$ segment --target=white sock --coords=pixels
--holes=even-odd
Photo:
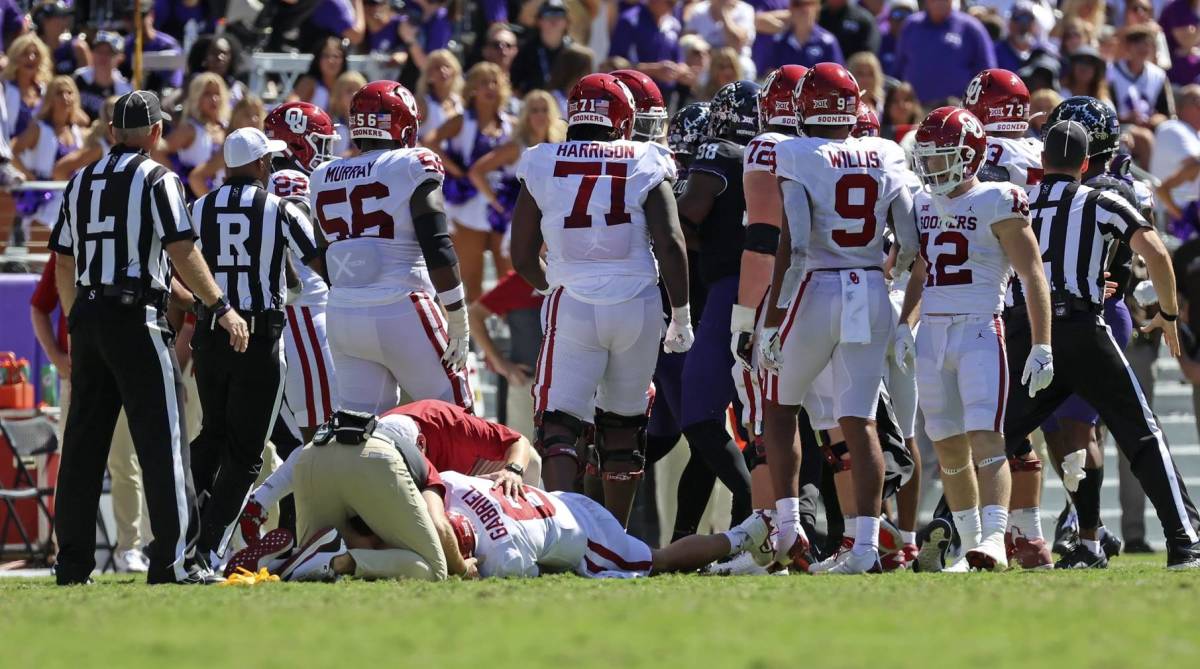
[[[263,485],[253,490],[252,495],[261,505],[265,509],[269,509],[281,499],[293,491],[293,472],[300,453],[304,449],[296,448],[279,467],[264,481]]]
[[[973,507],[965,510],[952,512],[953,519],[961,541],[961,550],[963,554],[979,545],[981,534],[981,519],[978,507]]]
[[[856,518],[856,529],[855,540],[853,551],[857,553],[865,552],[871,550],[878,551],[878,536],[880,529],[880,518],[872,516],[860,516]]]
[[[854,516],[843,516],[844,526],[843,536],[851,539],[855,539],[857,532],[858,517]]]
[[[799,507],[799,497],[789,497],[787,498],[781,498],[776,501],[777,522],[781,524],[788,523],[792,523],[799,524],[800,520]]]
[[[900,532],[903,543],[907,545],[910,544],[916,545],[916,531],[905,531],[901,530]]]
[[[987,537],[993,534],[999,534],[1003,535],[1008,524],[1008,509],[1000,505],[989,505],[983,507],[981,517],[982,537]]]
[[[1093,540],[1081,539],[1081,543],[1095,555],[1098,556],[1104,555],[1103,554],[1099,539]]]
[[[1009,513],[1009,526],[1015,531],[1019,532],[1021,536],[1029,540],[1040,539],[1044,539],[1040,519],[1040,507],[1030,507],[1032,508],[1012,509]]]

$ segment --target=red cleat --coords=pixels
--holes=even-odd
[[[284,528],[278,528],[268,533],[249,547],[242,550],[235,554],[226,565],[224,572],[226,578],[237,571],[239,567],[251,572],[257,572],[263,567],[269,567],[271,561],[285,554],[293,549],[296,543],[292,532]]]
[[[911,565],[916,561],[919,550],[915,544],[905,544],[899,551],[881,557],[881,562],[885,572],[911,568]]]
[[[1009,554],[1010,561],[1015,560],[1022,569],[1053,569],[1053,559],[1049,548],[1044,539],[1027,539],[1023,536],[1013,535],[1013,548]]]
[[[268,514],[261,504],[253,498],[249,498],[238,520],[239,528],[246,546],[251,548],[260,538],[262,525],[268,521]]]

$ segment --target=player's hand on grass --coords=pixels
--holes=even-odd
[[[473,557],[464,559],[465,571],[459,576],[464,580],[476,580],[480,578],[478,567],[478,559]]]

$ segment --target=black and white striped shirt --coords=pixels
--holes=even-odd
[[[1047,175],[1036,190],[1029,206],[1033,232],[1038,239],[1051,294],[1069,294],[1097,305],[1103,304],[1104,273],[1112,244],[1118,241],[1127,241],[1139,229],[1152,227],[1136,210],[1115,193],[1091,188],[1063,175]],[[1025,301],[1019,279],[1013,282],[1014,304],[1023,305]]]
[[[193,219],[200,238],[199,247],[211,272],[231,304],[239,310],[252,312],[283,308],[285,295],[284,258],[289,247],[306,264],[319,254],[310,220],[297,205],[267,191],[260,182],[245,178],[230,178],[222,187],[198,199],[192,206]]]
[[[50,240],[50,247],[58,253],[75,257],[77,285],[84,287],[117,286],[132,278],[145,289],[169,291],[172,272],[164,247],[176,241],[196,238],[186,205],[183,186],[178,175],[134,148],[118,145],[102,158],[80,170],[69,182],[63,194],[63,203]]]

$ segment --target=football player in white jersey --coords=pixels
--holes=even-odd
[[[326,329],[326,307],[328,283],[303,263],[291,262],[300,280],[300,295],[290,301],[286,308],[288,324],[284,337],[288,371],[285,386],[285,404],[304,444],[310,442],[317,426],[327,421],[335,406],[336,379]],[[308,214],[309,175],[322,163],[332,158],[332,148],[337,136],[329,115],[314,104],[296,101],[279,105],[264,120],[264,130],[268,137],[286,142],[287,147],[282,155],[276,158],[275,169],[269,180],[269,187],[274,194],[292,200]],[[280,458],[286,458],[288,453],[280,453]]]
[[[1028,200],[1024,190],[1006,182],[980,182],[975,176],[987,147],[982,125],[972,113],[957,107],[940,107],[929,114],[918,129],[914,151],[917,169],[927,189],[914,196],[924,260],[913,267],[895,337],[896,362],[908,365],[914,349],[913,329],[920,313],[921,328],[915,342],[918,400],[938,457],[945,495],[962,541],[962,556],[946,571],[1005,570],[1008,564],[1005,541],[1011,480],[1003,436],[1004,414],[1009,383],[1001,313],[1009,272],[1015,270],[1028,294],[1034,344],[1020,382],[1028,385],[1030,397],[1051,383],[1053,372],[1050,343],[1049,294],[1038,243],[1030,228]]]
[[[976,177],[982,181],[1005,181],[1027,189],[1040,183],[1043,171],[1041,164],[1042,141],[1028,135],[1029,125],[1030,95],[1024,82],[1014,73],[1004,69],[994,68],[981,71],[971,80],[964,94],[964,107],[979,119],[987,136],[987,151]]]
[[[465,367],[469,338],[464,293],[457,266],[458,260],[447,229],[440,186],[445,175],[439,157],[430,150],[416,147],[419,114],[412,94],[397,82],[379,81],[364,86],[353,96],[350,109],[350,134],[362,154],[321,164],[311,175],[309,202],[329,245],[327,255],[331,284],[327,307],[329,338],[337,374],[339,403],[342,408],[379,414],[398,404],[398,388],[412,399],[441,399],[470,409],[473,401]]]
[[[513,217],[511,248],[514,267],[535,288],[548,295],[543,308],[543,341],[533,388],[536,412],[540,415],[537,443],[543,457],[543,475],[548,483],[568,490],[581,464],[575,446],[590,422],[594,424],[606,505],[625,523],[643,470],[648,391],[661,340],[668,351],[685,352],[692,343],[686,257],[671,185],[676,166],[668,148],[653,142],[630,142],[635,106],[629,89],[610,74],[592,74],[581,79],[568,96],[568,141],[529,148],[518,163],[517,174],[523,184]],[[657,284],[660,272],[673,310],[664,342],[662,308]],[[544,242],[547,257],[539,255]]]
[[[695,571],[711,562],[745,550],[765,565],[774,557],[768,537],[771,528],[765,517],[757,512],[729,531],[711,535],[689,535],[662,549],[653,549],[639,539],[627,534],[616,517],[601,505],[584,495],[568,492],[547,492],[529,485],[523,486],[523,496],[507,497],[490,480],[447,471],[440,476],[446,488],[446,512],[464,557],[475,557],[481,577],[535,577],[543,573],[570,572],[590,578],[632,578],[661,573]]]
[[[894,143],[871,137],[849,138],[857,119],[858,83],[842,65],[821,62],[806,73],[795,92],[796,113],[806,135],[781,142],[775,146],[776,174],[780,182],[786,221],[777,255],[760,351],[762,365],[776,373],[770,380],[764,414],[764,434],[777,500],[777,520],[780,530],[777,558],[786,566],[805,553],[809,544],[799,523],[797,488],[799,457],[793,438],[798,408],[820,371],[833,361],[834,413],[843,431],[851,458],[858,518],[852,555],[827,573],[861,573],[881,570],[877,548],[884,462],[873,424],[887,348],[895,325],[881,266],[884,262],[884,222],[891,221],[899,244],[900,265],[910,265],[918,247],[910,194],[904,182],[907,165],[903,151]]]

